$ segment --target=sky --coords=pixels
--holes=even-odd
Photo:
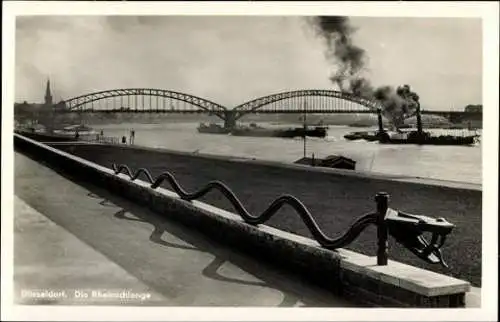
[[[327,59],[325,41],[314,32],[306,17],[290,16],[152,16],[147,17],[121,16],[26,16],[17,18],[16,25],[15,64],[16,101],[42,102],[46,81],[49,76],[56,101],[100,90],[137,87],[155,88],[179,91],[212,100],[230,108],[257,97],[284,91],[300,89],[337,89],[328,78],[338,67]],[[463,109],[466,104],[482,104],[482,28],[480,18],[394,18],[354,17],[349,20],[356,31],[353,37],[355,44],[365,50],[368,60],[366,66],[369,78],[374,86],[408,84],[419,94],[422,108],[432,110]]]

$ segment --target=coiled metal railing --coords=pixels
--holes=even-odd
[[[376,206],[376,211],[362,216],[355,221],[344,234],[336,238],[329,238],[320,228],[309,211],[301,201],[290,195],[282,195],[275,200],[259,215],[253,215],[248,211],[230,188],[220,181],[212,181],[197,191],[190,193],[185,191],[170,172],[163,172],[154,179],[146,168],[141,168],[134,172],[126,165],[111,164],[116,175],[123,173],[129,176],[132,181],[138,178],[143,173],[153,190],[157,188],[166,180],[182,200],[191,201],[202,197],[212,190],[218,190],[228,199],[245,223],[252,225],[264,224],[286,204],[290,205],[298,214],[316,241],[323,247],[327,249],[334,249],[346,246],[354,241],[366,227],[372,224],[377,225],[377,265],[388,265],[388,234],[392,235],[397,241],[420,258],[432,264],[439,263],[446,267],[441,253],[441,249],[447,236],[452,230],[454,226],[443,218],[435,218],[396,211],[388,207],[389,194],[381,192],[375,196]],[[432,233],[432,238],[429,242],[422,234],[426,232]]]
[[[235,209],[237,214],[247,223],[253,225],[263,224],[279,211],[284,205],[288,204],[297,212],[316,241],[323,247],[329,249],[334,249],[346,246],[355,240],[359,235],[367,226],[378,222],[378,213],[376,212],[366,214],[357,219],[343,235],[337,238],[330,238],[322,231],[305,205],[299,200],[293,196],[289,195],[283,195],[275,200],[259,215],[253,215],[246,209],[242,203],[230,188],[220,181],[211,181],[199,190],[192,193],[187,192],[183,189],[170,172],[164,172],[154,179],[146,168],[141,168],[134,172],[126,165],[121,165],[111,164],[115,174],[123,173],[129,176],[132,181],[137,179],[142,174],[145,176],[152,189],[156,189],[166,180],[182,200],[190,201],[201,198],[212,190],[218,190],[228,199]]]

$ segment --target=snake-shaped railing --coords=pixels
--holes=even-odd
[[[327,249],[334,249],[343,247],[354,241],[367,226],[377,223],[378,214],[376,212],[366,214],[357,219],[344,234],[337,238],[330,238],[322,231],[305,205],[298,199],[291,195],[282,195],[275,200],[259,215],[253,215],[249,212],[231,189],[226,185],[219,181],[212,181],[197,191],[190,193],[185,191],[170,172],[164,172],[154,179],[147,169],[141,168],[134,172],[126,165],[121,165],[111,164],[115,174],[123,173],[129,176],[132,181],[136,180],[142,174],[145,176],[152,189],[156,189],[166,180],[172,188],[179,196],[182,200],[191,201],[202,197],[212,190],[217,190],[223,194],[233,206],[237,214],[247,223],[253,225],[263,224],[276,214],[284,205],[289,205],[297,212],[316,241],[323,247]]]
[[[447,235],[451,232],[454,226],[443,218],[434,218],[409,214],[388,208],[389,197],[387,193],[382,192],[375,195],[376,211],[365,214],[354,221],[345,233],[337,238],[331,238],[322,231],[305,205],[298,199],[291,195],[282,195],[275,200],[259,215],[253,215],[245,207],[232,190],[221,181],[211,181],[197,191],[190,193],[185,191],[170,172],[163,172],[154,179],[147,169],[141,168],[134,172],[126,165],[117,165],[113,163],[112,168],[117,176],[122,173],[129,176],[132,181],[136,180],[142,173],[146,178],[152,189],[158,188],[165,180],[182,200],[191,201],[202,197],[212,190],[219,190],[233,206],[237,214],[242,218],[245,223],[252,225],[258,225],[266,222],[271,218],[285,205],[291,206],[300,217],[316,241],[323,247],[331,250],[347,246],[355,240],[365,228],[372,224],[377,225],[377,265],[388,265],[388,234],[392,236],[401,244],[420,258],[430,263],[446,265],[443,260],[440,249],[443,245]],[[432,233],[432,238],[430,242],[423,236],[424,231]]]

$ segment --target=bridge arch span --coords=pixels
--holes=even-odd
[[[326,105],[319,107],[307,107],[306,111],[310,113],[373,113],[381,106],[376,101],[367,99],[348,93],[332,90],[310,89],[306,89],[304,90],[299,90],[277,93],[261,97],[244,103],[237,106],[232,110],[235,115],[236,119],[240,118],[247,113],[257,113],[261,112],[266,113],[279,113],[280,109],[274,106],[269,106],[275,103],[289,99],[305,97],[314,97],[335,98],[359,105],[363,108],[344,105],[346,106],[340,106],[334,107]],[[287,108],[282,111],[289,110],[291,109]]]
[[[160,97],[172,99],[185,102],[218,116],[224,118],[227,108],[217,103],[200,97],[184,93],[169,90],[146,88],[128,88],[124,89],[113,89],[90,93],[74,97],[64,101],[67,110],[72,111],[80,111],[94,109],[88,106],[97,101],[118,97],[135,96],[141,96]]]

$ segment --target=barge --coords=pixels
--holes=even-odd
[[[275,137],[276,135],[277,130],[271,129],[267,129],[259,126],[254,123],[251,123],[250,126],[246,127],[247,126],[243,127],[241,126],[237,127],[231,131],[231,135],[236,136],[241,136],[262,137]]]
[[[305,127],[301,127],[282,129],[270,129],[264,128],[253,123],[248,127],[242,127],[231,130],[231,135],[238,136],[270,137],[291,138],[308,136],[309,137],[316,137],[323,138],[327,136],[327,127],[317,126],[313,128]]]
[[[390,134],[386,132],[382,133],[379,137],[379,142],[382,144],[407,144],[430,145],[475,145],[478,141],[478,135],[456,136],[448,135],[432,136],[429,132],[424,132],[420,133],[417,131],[406,133],[402,133]]]
[[[197,129],[199,133],[222,134],[230,134],[234,136],[266,137],[276,137],[287,138],[302,137],[306,136],[311,137],[318,137],[323,138],[327,136],[327,127],[320,126],[310,127],[302,127],[282,129],[273,129],[261,127],[254,123],[252,123],[248,126],[239,126],[231,130],[227,129],[220,125],[212,123],[208,125],[201,123]]]
[[[320,126],[316,126],[313,128],[303,127],[299,127],[290,129],[282,130],[277,130],[276,137],[284,137],[288,138],[301,137],[316,137],[323,138],[327,136],[327,127]]]
[[[390,132],[386,131],[382,132],[376,131],[362,131],[360,132],[352,132],[344,135],[344,138],[348,140],[364,140],[372,142],[377,141],[382,144],[407,144],[430,145],[475,145],[479,140],[479,135],[456,136],[452,135],[446,135],[434,136],[427,132],[423,132],[420,135],[418,131],[406,132]]]

